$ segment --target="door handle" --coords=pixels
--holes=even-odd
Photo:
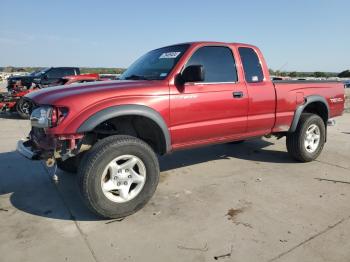
[[[238,92],[233,92],[233,98],[242,98],[244,95],[242,91],[236,91]]]

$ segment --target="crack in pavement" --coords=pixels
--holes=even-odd
[[[340,165],[334,164],[327,162],[322,161],[315,159],[317,160],[313,160],[315,161],[323,164],[329,165],[335,167],[341,168],[346,170],[350,170],[350,168],[344,167]]]
[[[63,195],[57,185],[57,184],[52,181],[50,172],[49,171],[45,166],[45,164],[41,162],[43,168],[48,175],[50,180],[54,185],[60,198],[68,212],[77,229],[79,233],[83,239],[91,254],[94,260],[94,261],[99,262],[99,261],[88,239],[86,234],[83,232],[78,223],[72,212],[64,198]],[[316,238],[326,233],[330,230],[331,230],[350,218],[350,216],[349,216],[340,220],[334,224],[330,225],[326,228],[318,233],[310,237],[296,245],[274,257],[269,260],[267,262],[271,262],[275,261],[288,254],[300,247],[306,244]],[[348,170],[350,170],[350,168],[345,167],[335,164],[318,160],[314,160],[316,161],[323,164],[343,169]]]
[[[268,261],[269,262],[275,261],[284,256],[288,254],[303,245],[318,237],[332,229],[339,225],[350,218],[350,216],[348,216],[340,220],[334,224],[330,225],[326,228],[318,233],[308,238],[300,243],[285,251],[276,256]]]
[[[94,260],[94,261],[99,262],[99,261],[90,243],[87,238],[87,235],[83,232],[78,223],[67,203],[64,198],[56,183],[51,179],[51,175],[49,171],[43,162],[41,162],[41,164],[43,168],[48,175],[50,180],[56,189],[60,199],[67,210],[78,231],[80,235],[83,239]]]
[[[319,181],[324,181],[336,183],[350,184],[350,182],[348,181],[337,180],[331,179],[317,178],[313,178]]]

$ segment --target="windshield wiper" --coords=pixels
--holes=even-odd
[[[149,80],[144,76],[140,75],[136,75],[135,74],[125,77],[125,80]]]

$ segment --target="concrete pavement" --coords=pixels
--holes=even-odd
[[[99,220],[87,210],[80,199],[74,176],[59,171],[60,182],[56,185],[50,178],[50,172],[39,162],[30,162],[14,152],[17,139],[25,137],[29,129],[28,121],[1,116],[0,122],[0,261],[107,261],[228,261],[349,261],[350,253],[350,184],[316,180],[317,178],[350,182],[350,113],[337,119],[337,126],[329,128],[329,139],[322,154],[317,161],[305,164],[293,162],[286,153],[285,139],[258,139],[235,145],[231,144],[219,145],[179,152],[161,158],[161,180],[156,193],[147,206],[139,212],[121,221],[113,220]]]

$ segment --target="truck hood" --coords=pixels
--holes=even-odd
[[[29,93],[25,97],[33,101],[38,105],[68,105],[72,103],[84,103],[87,99],[91,103],[120,96],[158,95],[167,93],[169,91],[162,88],[156,88],[159,87],[164,86],[164,81],[130,80],[117,80],[115,81],[107,81],[93,82],[81,84],[63,85],[61,86],[49,87]]]

